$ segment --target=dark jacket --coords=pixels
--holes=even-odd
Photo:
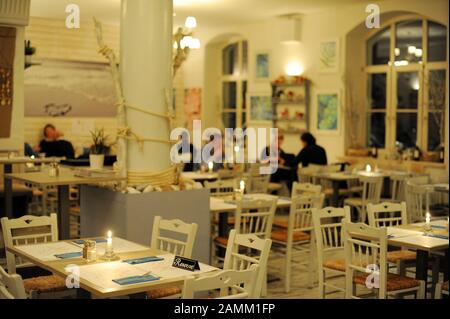
[[[68,159],[73,159],[74,157],[74,149],[72,145],[69,141],[64,140],[50,141],[42,140],[40,143],[40,152],[45,153],[47,158],[48,157],[65,157]]]
[[[306,167],[310,164],[323,165],[327,165],[327,157],[325,149],[318,145],[314,144],[315,145],[309,145],[303,148],[299,153],[293,160],[288,163],[288,166],[297,167],[301,162],[302,167]]]

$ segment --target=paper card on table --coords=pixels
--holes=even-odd
[[[199,262],[196,260],[180,256],[175,256],[173,261],[172,266],[177,268],[186,270],[194,272],[194,271],[199,270],[200,270]]]
[[[136,251],[140,251],[150,249],[147,247],[118,237],[114,237],[112,241],[112,242],[114,253],[123,253]],[[103,243],[98,243],[96,246],[98,255],[102,255],[105,253],[106,247],[106,243],[102,242]]]
[[[96,242],[97,244],[102,243],[106,243],[107,241],[107,239],[105,238],[93,238],[95,239],[91,239],[91,240]],[[74,243],[78,245],[84,245],[85,241],[84,239],[76,239],[78,240],[73,240],[73,244]]]
[[[16,246],[16,248],[29,255],[33,257],[42,261],[49,261],[60,260],[54,255],[64,254],[68,253],[81,252],[81,248],[71,243],[65,242],[53,242],[49,243],[44,243],[40,244],[26,245]]]
[[[412,236],[417,236],[422,234],[422,232],[404,229],[399,228],[395,227],[387,227],[387,234],[389,238],[398,238]]]

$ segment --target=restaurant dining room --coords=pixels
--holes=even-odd
[[[416,300],[439,303],[449,299],[449,201],[448,0],[0,0],[0,300],[1,318],[9,318],[4,307],[18,307],[16,299],[41,299],[32,305],[108,298],[108,305],[136,303],[164,308],[169,317],[200,317],[291,314],[289,300],[314,299],[323,304],[339,298],[343,305],[351,299],[401,299],[413,306]]]

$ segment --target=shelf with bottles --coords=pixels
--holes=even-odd
[[[307,85],[309,81],[306,77],[300,76],[293,76],[287,77],[283,75],[281,75],[270,84],[274,87],[288,87],[303,86]]]
[[[294,115],[292,115],[290,114],[290,110],[287,108],[284,109],[284,110],[279,113],[277,112],[275,112],[273,120],[276,121],[306,121],[305,112],[295,111]]]

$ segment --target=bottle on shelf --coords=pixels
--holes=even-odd
[[[373,146],[371,150],[371,156],[374,158],[378,158],[378,148],[375,146]]]
[[[416,161],[420,161],[421,156],[421,152],[420,148],[416,145],[414,148],[413,155],[413,160]]]

